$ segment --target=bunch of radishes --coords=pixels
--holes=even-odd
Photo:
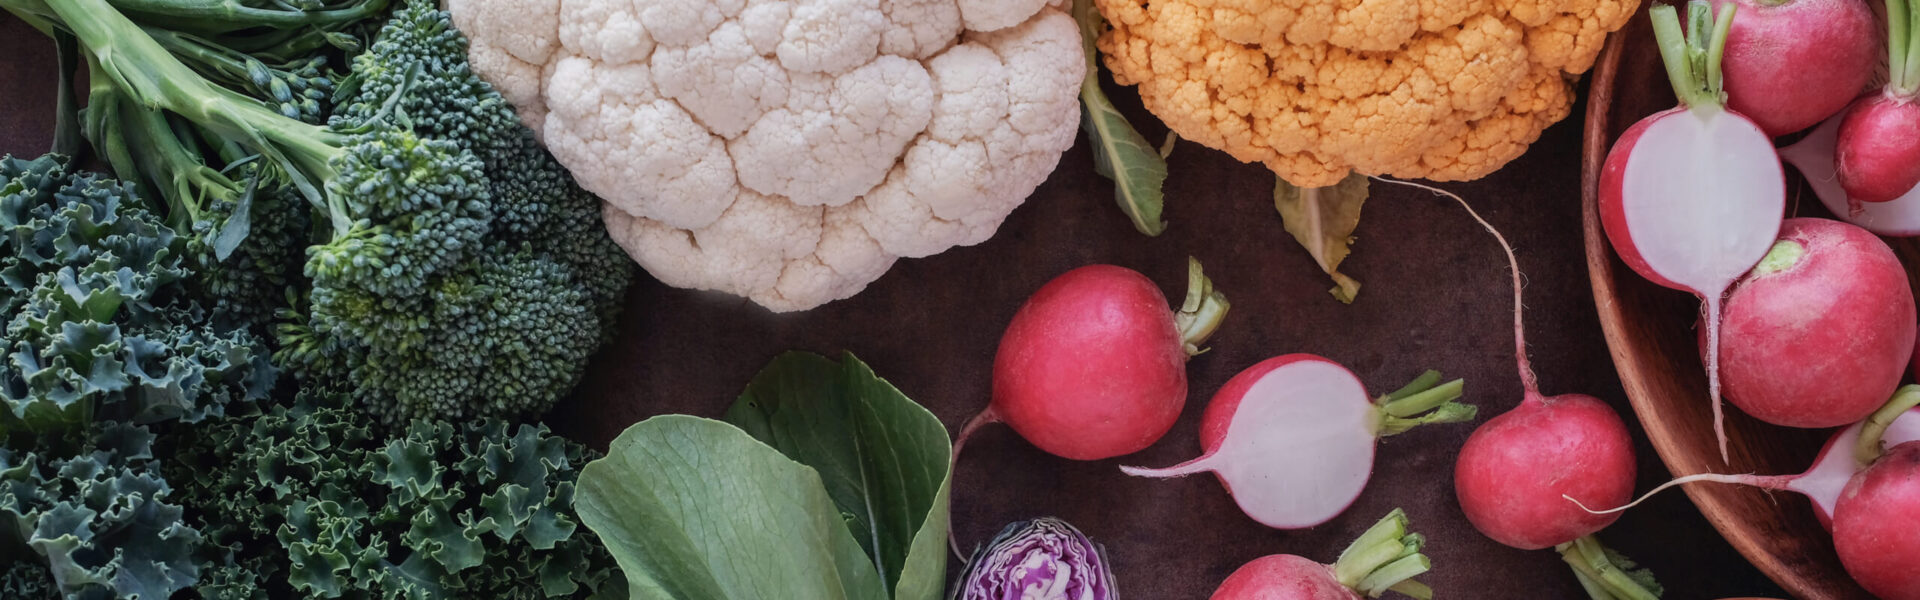
[[[1692,474],[1655,490],[1697,480],[1738,483],[1807,494],[1823,523],[1831,523],[1842,564],[1864,587],[1886,600],[1920,600],[1920,473],[1920,388],[1896,390],[1915,354],[1916,304],[1906,273],[1888,245],[1872,234],[1920,235],[1920,5],[1912,0],[1887,0],[1889,80],[1884,89],[1859,96],[1874,75],[1880,39],[1870,7],[1855,0],[1715,0],[1719,15],[1697,0],[1689,6],[1686,28],[1672,7],[1654,7],[1655,32],[1681,107],[1646,118],[1624,133],[1607,159],[1601,182],[1601,209],[1608,236],[1627,265],[1654,282],[1700,294],[1706,304],[1700,339],[1719,430],[1719,393],[1756,418],[1779,426],[1819,428],[1859,423],[1836,434],[1806,473],[1795,476]],[[1830,210],[1854,225],[1821,219],[1783,219],[1782,157],[1799,169]],[[1819,124],[1799,141],[1775,153],[1771,140]],[[1566,499],[1587,507],[1595,501],[1569,492]]]

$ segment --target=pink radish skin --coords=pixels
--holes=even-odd
[[[1210,598],[1213,600],[1359,600],[1362,596],[1336,580],[1331,566],[1293,555],[1272,555],[1257,559],[1242,566],[1226,579]]]
[[[1040,288],[1018,311],[1002,337],[995,360],[991,405],[964,427],[955,446],[955,457],[975,430],[986,423],[1003,422],[1041,450],[1072,460],[1096,460],[1133,453],[1152,445],[1172,427],[1185,403],[1187,392],[1186,362],[1225,314],[1228,304],[1202,275],[1197,261],[1190,261],[1190,291],[1181,313],[1173,312],[1155,284],[1139,272],[1111,265],[1091,265],[1063,273]]]
[[[1920,600],[1920,568],[1915,567],[1915,559],[1920,556],[1920,443],[1910,442],[1893,447],[1849,483],[1839,499],[1833,522],[1835,548],[1845,569],[1863,587],[1883,600]]]
[[[1682,35],[1676,11],[1668,5],[1650,9],[1669,77],[1683,106],[1647,117],[1629,128],[1615,143],[1604,164],[1600,184],[1600,209],[1603,226],[1614,249],[1631,269],[1659,285],[1693,293],[1704,300],[1708,343],[1706,368],[1722,457],[1727,455],[1721,403],[1718,361],[1721,299],[1727,288],[1765,255],[1777,235],[1785,205],[1784,174],[1769,137],[1756,123],[1720,105],[1719,52],[1736,9],[1731,3],[1722,9],[1710,32],[1695,29],[1693,37]],[[1704,1],[1689,6],[1696,26],[1710,21]],[[1706,53],[1706,72],[1695,71],[1688,52]]]
[[[1851,200],[1838,181],[1835,164],[1838,132],[1843,115],[1829,119],[1808,132],[1800,141],[1779,150],[1780,157],[1799,171],[1825,207],[1840,219],[1880,235],[1900,237],[1920,236],[1920,186],[1911,188],[1890,202],[1870,203]]]
[[[1523,400],[1520,406],[1483,424],[1461,449],[1455,469],[1455,488],[1460,503],[1470,522],[1485,535],[1503,544],[1525,550],[1550,548],[1597,532],[1617,520],[1618,515],[1595,515],[1564,499],[1570,496],[1590,506],[1615,506],[1631,500],[1636,469],[1635,458],[1626,425],[1611,408],[1594,397],[1574,394],[1543,398],[1535,393]]]
[[[1838,131],[1838,145],[1835,158],[1837,178],[1849,197],[1862,202],[1876,203],[1896,200],[1920,183],[1920,105],[1912,98],[1882,94],[1863,99],[1845,114]]]
[[[1327,359],[1307,354],[1290,354],[1263,361],[1235,375],[1216,394],[1202,418],[1202,456],[1164,470],[1122,466],[1123,473],[1144,477],[1179,477],[1212,471],[1247,515],[1262,524],[1281,530],[1316,526],[1341,514],[1358,496],[1371,476],[1376,440],[1423,423],[1471,420],[1473,407],[1453,403],[1463,385],[1458,380],[1437,386],[1438,373],[1432,373],[1408,388],[1375,402],[1352,372]]]
[[[1879,25],[1871,9],[1860,0],[1713,0],[1716,9],[1731,3],[1738,5],[1738,19],[1734,20],[1728,33],[1722,67],[1728,108],[1753,120],[1769,136],[1778,137],[1806,129],[1845,109],[1869,84],[1881,53]]]
[[[1851,199],[1858,202],[1875,203],[1896,200],[1920,183],[1920,0],[1886,0],[1888,80],[1883,92],[1862,98],[1846,111],[1839,127],[1835,159],[1838,182]]]
[[[1915,301],[1903,267],[1887,245],[1871,233],[1856,226],[1824,219],[1799,218],[1785,221],[1774,250],[1727,295],[1721,331],[1721,376],[1728,399],[1748,414],[1775,425],[1806,428],[1837,427],[1862,420],[1879,408],[1898,386],[1915,351],[1916,323]]]
[[[1432,590],[1411,578],[1427,571],[1430,566],[1428,559],[1419,553],[1424,541],[1420,536],[1406,531],[1407,521],[1403,512],[1396,509],[1360,537],[1331,565],[1292,555],[1270,555],[1253,560],[1234,571],[1213,593],[1210,600],[1360,600],[1393,591],[1421,600],[1432,600]]]

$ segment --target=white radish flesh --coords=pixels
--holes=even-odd
[[[1352,372],[1322,357],[1295,353],[1263,361],[1235,376],[1216,394],[1203,420],[1203,456],[1163,470],[1121,466],[1128,475],[1147,477],[1179,477],[1206,472],[1215,473],[1248,517],[1279,530],[1312,527],[1336,517],[1357,499],[1371,474],[1376,440],[1422,423],[1470,420],[1475,412],[1470,406],[1453,403],[1462,387],[1459,381],[1439,385],[1437,372],[1375,403]]]
[[[1785,207],[1785,186],[1781,164],[1766,133],[1749,119],[1723,108],[1718,69],[1719,57],[1735,7],[1727,4],[1717,21],[1703,2],[1689,6],[1691,29],[1683,38],[1674,8],[1662,5],[1651,9],[1664,62],[1683,106],[1647,117],[1623,133],[1610,152],[1600,177],[1602,222],[1617,253],[1630,268],[1660,285],[1694,293],[1705,301],[1708,346],[1706,368],[1722,457],[1727,454],[1718,376],[1718,334],[1721,298],[1730,286],[1767,254],[1779,232]]]
[[[1835,116],[1809,131],[1805,138],[1779,150],[1779,156],[1801,173],[1822,204],[1839,219],[1881,235],[1901,237],[1920,236],[1920,186],[1915,187],[1897,199],[1888,202],[1872,203],[1852,201],[1841,186],[1836,175],[1835,157],[1837,138],[1841,117]]]

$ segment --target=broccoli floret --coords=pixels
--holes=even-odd
[[[389,426],[424,416],[517,416],[543,409],[573,387],[590,354],[608,335],[621,293],[633,271],[598,222],[598,201],[578,188],[492,88],[468,70],[465,43],[444,13],[425,1],[410,2],[393,15],[341,85],[344,95],[327,127],[287,119],[272,106],[196,74],[105,0],[79,0],[49,4],[36,0],[0,0],[0,6],[64,25],[94,60],[96,86],[107,86],[130,105],[166,111],[170,122],[184,123],[219,148],[236,147],[273,167],[277,178],[313,203],[318,230],[303,271],[312,286],[281,312],[278,356],[305,380],[343,378],[352,384],[349,395]],[[231,194],[232,186],[207,178],[204,158],[182,151],[159,160],[132,158],[130,168],[191,193]],[[139,121],[122,118],[121,129],[138,134],[153,128],[125,126]]]

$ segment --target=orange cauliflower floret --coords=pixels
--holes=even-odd
[[[1621,27],[1637,9],[1635,0],[1094,0],[1112,27],[1098,42],[1117,83],[1137,86],[1145,106],[1180,136],[1222,150],[1242,161],[1261,162],[1295,186],[1322,187],[1337,183],[1350,172],[1447,181],[1480,178],[1522,154],[1547,126],[1567,116],[1575,96],[1570,78],[1590,68],[1608,33]]]

